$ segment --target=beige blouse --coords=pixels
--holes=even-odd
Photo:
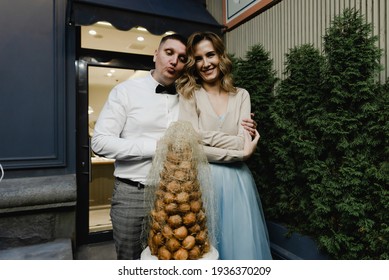
[[[191,122],[195,130],[199,132],[202,139],[202,143],[209,162],[230,162],[243,160],[243,149],[244,143],[243,128],[241,124],[243,118],[250,118],[251,106],[249,93],[245,89],[239,88],[237,94],[229,94],[228,104],[226,113],[222,116],[218,116],[215,112],[208,97],[208,93],[202,88],[195,92],[194,97],[188,100],[180,95],[179,104],[179,120],[183,120]]]

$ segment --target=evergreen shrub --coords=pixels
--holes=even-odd
[[[235,85],[246,89],[250,94],[253,117],[258,124],[258,130],[261,136],[255,155],[247,162],[255,178],[258,187],[265,187],[269,180],[264,180],[260,174],[272,174],[273,170],[268,170],[271,166],[268,161],[270,157],[268,153],[267,136],[272,128],[270,120],[269,109],[273,100],[273,89],[277,81],[276,73],[272,68],[273,62],[270,58],[270,53],[264,49],[263,45],[253,45],[247,53],[244,59],[238,58],[231,56],[234,65],[233,70]]]
[[[376,44],[378,38],[372,35],[372,27],[359,12],[353,9],[345,9],[343,13],[335,18],[325,34],[322,54],[310,44],[293,47],[286,56],[285,78],[275,88],[273,94],[270,89],[275,80],[268,54],[259,46],[253,47],[244,60],[234,60],[236,65],[235,78],[239,86],[247,88],[251,95],[253,108],[262,138],[258,150],[249,163],[260,191],[266,218],[286,225],[291,231],[309,235],[316,240],[320,248],[335,259],[389,259],[389,81],[381,85],[377,80],[381,67],[379,63],[381,51]]]

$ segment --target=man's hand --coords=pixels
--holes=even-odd
[[[247,118],[243,119],[241,125],[245,128],[243,129],[247,130],[252,137],[255,137],[256,133],[255,133],[257,126],[256,120],[252,119],[254,117],[254,113],[251,113],[251,118]]]

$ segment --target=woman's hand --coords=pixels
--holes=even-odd
[[[255,133],[257,126],[256,120],[252,119],[254,117],[254,113],[251,113],[251,118],[247,118],[243,119],[241,125],[242,125],[244,129],[248,131],[252,137],[255,137]]]
[[[243,160],[246,160],[251,157],[251,155],[255,152],[257,145],[259,141],[260,136],[257,130],[254,130],[255,135],[254,139],[247,130],[244,130],[244,139]]]

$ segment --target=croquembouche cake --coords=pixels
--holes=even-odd
[[[193,129],[189,122],[174,122],[168,129],[163,138],[158,143],[156,154],[153,160],[153,166],[148,178],[147,191],[148,195],[147,199],[150,203],[150,214],[146,229],[146,235],[147,245],[151,254],[161,260],[193,260],[200,259],[211,250],[211,245],[214,228],[214,214],[210,212],[212,201],[212,192],[209,186],[209,170],[207,160],[198,139],[198,135]]]

